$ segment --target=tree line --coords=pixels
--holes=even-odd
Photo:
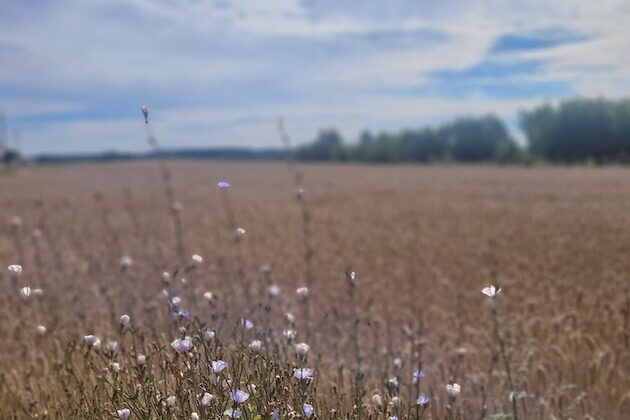
[[[527,145],[521,146],[513,139],[503,121],[494,115],[457,118],[450,122],[438,126],[404,130],[397,132],[382,132],[375,134],[365,130],[355,142],[346,142],[335,128],[322,129],[314,141],[298,148],[295,152],[298,159],[312,161],[407,162],[469,162],[532,163],[536,161],[546,161],[558,163],[585,163],[630,162],[630,99],[618,100],[576,98],[566,100],[555,106],[547,104],[519,113],[519,123],[526,137]]]

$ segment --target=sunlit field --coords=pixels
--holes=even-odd
[[[0,417],[64,419],[485,419],[622,419],[630,417],[630,169],[540,168],[298,165],[297,169],[280,163],[147,162],[139,163],[35,167],[0,176],[0,319]]]

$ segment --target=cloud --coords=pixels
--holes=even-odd
[[[136,133],[140,104],[149,103],[165,145],[275,145],[274,120],[284,114],[300,140],[313,138],[319,127],[337,125],[351,138],[363,128],[379,129],[415,126],[468,113],[497,112],[514,126],[519,107],[573,95],[630,95],[630,57],[626,54],[630,5],[616,0],[592,3],[567,0],[499,1],[430,0],[350,1],[323,0],[209,1],[178,0],[90,1],[68,0],[61,2],[2,2],[0,8],[0,106],[8,112],[10,125],[20,128],[26,152],[65,150],[137,149],[145,146]]]

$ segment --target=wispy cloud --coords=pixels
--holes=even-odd
[[[19,128],[26,152],[117,149],[136,150],[144,147],[139,105],[149,103],[162,142],[168,145],[243,145],[264,146],[277,144],[273,122],[278,115],[285,115],[298,141],[310,140],[321,126],[337,125],[350,138],[363,128],[384,129],[422,125],[469,113],[496,112],[513,123],[521,107],[574,94],[618,96],[630,94],[630,57],[626,52],[630,31],[623,22],[630,21],[630,4],[613,0],[596,3],[570,1],[488,1],[438,0],[346,1],[329,0],[205,1],[179,0],[90,1],[70,0],[59,2],[2,2],[0,8],[0,108],[8,112],[11,126]]]

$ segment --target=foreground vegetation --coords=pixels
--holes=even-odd
[[[0,411],[2,418],[241,418],[398,419],[623,418],[630,409],[630,372],[627,273],[628,236],[618,233],[629,222],[625,205],[630,195],[623,170],[590,173],[586,170],[529,172],[524,170],[306,167],[298,178],[283,165],[174,164],[160,170],[151,162],[144,164],[40,169],[1,177],[3,219],[0,255],[3,263],[2,332]],[[484,287],[498,283],[503,289],[497,293]]]

